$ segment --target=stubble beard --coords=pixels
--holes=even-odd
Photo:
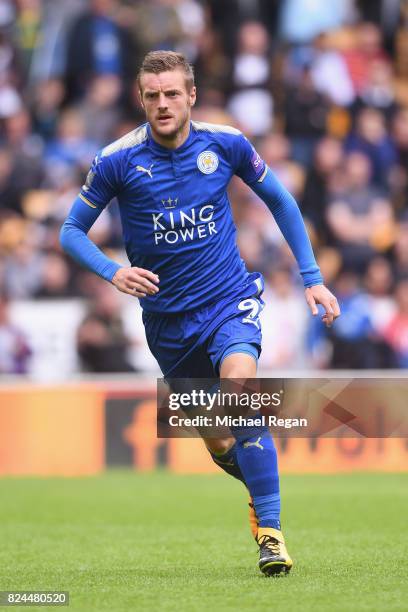
[[[181,134],[190,120],[190,113],[187,111],[183,118],[179,120],[173,130],[169,131],[162,132],[160,129],[160,124],[154,127],[152,126],[153,131],[162,139],[169,142],[173,142],[179,134]]]

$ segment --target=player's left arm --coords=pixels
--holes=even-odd
[[[297,261],[304,283],[306,300],[313,315],[318,315],[317,305],[321,304],[325,310],[322,320],[329,327],[340,314],[340,309],[336,298],[323,283],[323,279],[315,258],[309,237],[301,214],[298,205],[293,197],[274,175],[270,169],[265,166],[264,171],[259,179],[249,184],[251,188],[265,203],[273,215],[283,235],[290,247]]]

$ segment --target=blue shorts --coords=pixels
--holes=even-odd
[[[245,285],[223,299],[198,309],[182,313],[168,314],[143,312],[143,321],[149,348],[158,362],[164,377],[175,378],[207,378],[218,377],[221,363],[226,356],[234,352],[247,352],[257,358],[261,351],[262,336],[259,315],[264,305],[261,295],[264,288],[262,275],[258,273],[251,273]]]

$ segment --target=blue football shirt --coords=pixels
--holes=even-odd
[[[174,150],[163,147],[153,139],[148,124],[143,125],[102,150],[96,157],[80,194],[83,201],[92,207],[103,209],[113,197],[117,197],[121,214],[124,242],[131,265],[151,270],[160,276],[159,293],[140,300],[144,310],[151,312],[179,312],[196,308],[212,302],[246,284],[248,273],[236,245],[236,230],[226,189],[234,173],[250,185],[261,179],[268,169],[246,137],[236,128],[192,121],[188,138],[180,147]]]

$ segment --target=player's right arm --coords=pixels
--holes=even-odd
[[[60,241],[64,250],[82,265],[114,285],[120,291],[138,297],[144,297],[157,293],[159,277],[151,271],[135,267],[124,267],[106,256],[90,239],[87,235],[90,229],[106,206],[115,194],[115,184],[118,179],[112,163],[104,163],[104,159],[96,156],[86,182],[79,195],[74,202],[71,210],[61,229],[60,236]]]

